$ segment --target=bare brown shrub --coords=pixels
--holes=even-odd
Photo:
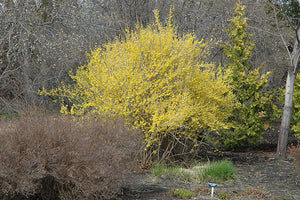
[[[13,120],[9,128],[2,129],[0,136],[0,199],[18,199],[18,197],[36,199],[107,199],[120,191],[120,187],[123,176],[135,165],[134,156],[140,147],[140,141],[136,131],[127,129],[122,120],[116,119],[108,119],[104,120],[94,119],[74,121],[72,118],[67,116],[37,114],[22,116]]]
[[[299,143],[295,145],[294,145],[289,148],[289,151],[291,155],[294,159],[294,162],[297,174],[298,174],[299,177],[300,175],[300,143]]]

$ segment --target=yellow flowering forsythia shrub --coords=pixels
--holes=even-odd
[[[95,113],[102,116],[110,116],[114,115],[123,116],[127,122],[140,130],[144,135],[147,147],[161,144],[161,139],[171,133],[173,140],[188,139],[195,141],[199,135],[195,134],[201,130],[217,130],[227,128],[227,120],[231,113],[233,96],[226,83],[227,77],[220,71],[216,70],[213,64],[204,61],[209,53],[207,45],[202,41],[198,41],[192,33],[179,37],[172,21],[171,13],[167,25],[163,26],[159,19],[159,13],[155,10],[155,23],[145,28],[138,25],[136,31],[128,31],[124,37],[95,50],[90,53],[88,64],[79,68],[75,74],[70,74],[75,83],[71,85],[64,85],[51,91],[42,91],[41,94],[54,96],[58,96],[63,102],[71,102],[72,106],[68,108],[63,104],[61,111],[66,114],[81,115],[88,113]]]

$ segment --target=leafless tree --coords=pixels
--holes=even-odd
[[[299,65],[300,51],[300,19],[289,16],[282,9],[281,5],[278,5],[278,2],[270,0],[265,2],[272,8],[272,12],[274,16],[274,19],[278,34],[279,34],[282,41],[282,43],[286,50],[288,57],[289,63],[286,82],[285,91],[285,99],[283,115],[281,123],[278,141],[276,158],[281,159],[286,159],[288,137],[290,130],[290,125],[292,113],[293,103],[293,99],[294,85]],[[292,47],[289,47],[289,43],[288,43],[286,38],[283,34],[283,28],[286,28],[287,26],[294,36],[294,41]],[[279,14],[284,16],[284,20],[280,20],[279,19]],[[284,27],[279,23],[283,21]]]

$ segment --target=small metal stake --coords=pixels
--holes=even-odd
[[[217,184],[213,182],[209,182],[209,187],[213,188],[211,190],[211,199],[213,199],[214,189],[216,186],[217,188]]]

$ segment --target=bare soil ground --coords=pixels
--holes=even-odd
[[[275,159],[275,152],[257,152],[237,153],[228,152],[223,154],[222,159],[228,159],[232,161],[237,169],[235,180],[224,183],[218,183],[218,186],[215,190],[214,199],[227,199],[252,200],[256,199],[277,200],[300,200],[300,178],[297,174],[293,159],[290,158],[286,161],[279,161]],[[133,174],[127,179],[124,189],[124,195],[119,199],[126,200],[176,200],[177,198],[171,195],[170,190],[183,188],[197,193],[197,197],[193,197],[190,199],[211,199],[210,194],[210,188],[208,187],[208,183],[185,183],[172,176],[158,177],[153,177],[150,172],[143,172],[139,173]],[[215,157],[215,159],[220,159],[220,157]]]

